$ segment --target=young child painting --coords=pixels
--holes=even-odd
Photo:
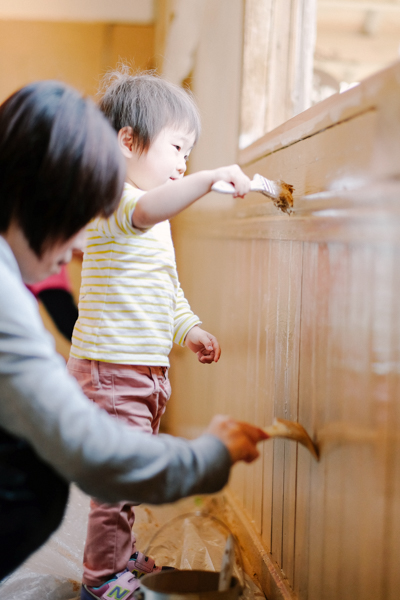
[[[215,182],[220,180],[234,184],[237,196],[244,196],[250,189],[250,181],[237,165],[202,171],[184,177],[187,161],[200,133],[200,122],[196,106],[190,93],[151,74],[131,75],[123,70],[109,74],[100,107],[117,132],[119,147],[126,161],[126,179],[124,191],[118,208],[110,218],[96,218],[88,227],[86,248],[83,261],[78,320],[74,330],[68,369],[80,384],[87,397],[110,414],[149,434],[156,435],[171,392],[168,374],[170,353],[173,343],[188,347],[203,364],[218,362],[221,351],[216,337],[202,328],[200,319],[192,312],[179,283],[169,220],[209,192]],[[103,598],[109,582],[127,569],[137,575],[159,569],[151,558],[138,551],[132,528],[135,517],[132,503],[103,504],[92,498],[84,556],[82,599]]]

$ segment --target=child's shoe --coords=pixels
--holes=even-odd
[[[116,598],[120,600],[131,600],[135,591],[140,587],[140,583],[137,577],[127,569],[116,575],[111,579],[99,587],[93,587],[83,584],[81,590],[81,600],[115,600]]]
[[[137,550],[130,558],[127,565],[127,569],[137,576],[138,578],[145,574],[151,573],[155,573],[161,571],[161,567],[157,567],[153,558],[145,555]]]
[[[145,555],[138,551],[136,551],[131,557],[126,568],[139,578],[146,574],[151,573],[155,573],[166,570],[174,570],[174,568],[166,566],[160,567],[156,566],[153,558]]]

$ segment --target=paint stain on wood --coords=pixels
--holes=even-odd
[[[294,188],[293,186],[282,181],[279,182],[281,187],[279,197],[273,200],[274,205],[283,212],[290,215],[292,211],[293,203],[293,196]]]

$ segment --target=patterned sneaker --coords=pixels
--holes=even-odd
[[[81,590],[81,600],[116,600],[131,600],[135,591],[140,587],[140,583],[137,577],[128,570],[124,570],[99,587],[93,587],[83,584]]]
[[[146,556],[137,550],[131,557],[128,562],[127,569],[133,573],[137,578],[139,578],[146,574],[151,573],[156,573],[161,571],[170,570],[174,570],[174,568],[166,566],[160,567],[156,566],[153,558]]]

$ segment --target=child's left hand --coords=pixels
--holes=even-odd
[[[185,345],[191,349],[196,354],[199,361],[204,364],[209,364],[213,362],[218,362],[220,357],[221,351],[218,341],[213,335],[205,331],[197,325],[190,329],[185,339]]]

